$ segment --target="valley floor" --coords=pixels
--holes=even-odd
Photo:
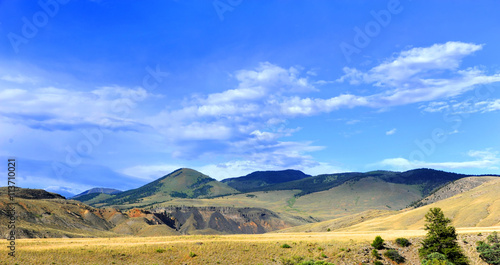
[[[376,235],[381,235],[386,241],[388,247],[397,249],[407,260],[405,264],[419,264],[417,250],[420,246],[419,242],[426,233],[422,230],[390,230],[373,232],[334,232],[312,233],[273,233],[253,235],[207,235],[152,237],[85,238],[16,239],[17,250],[15,260],[7,255],[7,247],[8,241],[4,240],[0,242],[0,264],[146,264],[150,265],[155,264],[282,264],[287,261],[299,258],[329,261],[335,264],[358,264],[372,261],[370,243]],[[485,264],[479,258],[475,249],[476,241],[485,240],[488,234],[493,231],[500,231],[500,227],[475,228],[458,228],[459,238],[459,243],[473,264]],[[412,244],[409,248],[402,248],[395,245],[393,240],[399,237],[409,238]],[[288,244],[291,248],[282,248],[283,244]],[[383,264],[390,264],[386,259]]]

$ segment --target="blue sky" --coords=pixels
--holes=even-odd
[[[498,174],[500,165],[499,117],[500,111],[500,21],[497,1],[483,1],[277,1],[220,0],[212,1],[131,1],[44,0],[37,1],[0,1],[0,157],[17,157],[19,168],[18,186],[74,193],[96,186],[124,189],[135,188],[181,167],[194,168],[217,179],[240,176],[258,170],[298,169],[313,174],[382,169],[399,171],[425,167],[470,174]]]

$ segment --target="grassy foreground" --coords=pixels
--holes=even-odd
[[[328,261],[337,264],[357,264],[371,260],[369,253],[371,252],[370,243],[376,235],[380,235],[386,240],[388,247],[399,249],[400,253],[407,258],[406,264],[418,264],[417,251],[420,239],[426,234],[424,230],[395,230],[379,232],[339,232],[264,234],[256,235],[208,235],[157,237],[84,238],[48,239],[18,239],[15,260],[8,256],[6,251],[7,241],[3,239],[0,245],[0,264],[146,264],[150,265],[155,264],[281,264],[285,261],[294,257],[302,257],[306,260],[312,259]],[[489,232],[500,229],[496,228],[468,228],[457,229],[460,235],[459,242],[471,260],[471,264],[485,264],[480,261],[475,250],[475,241],[484,240]],[[411,248],[400,248],[392,242],[399,237],[407,237],[413,244]],[[291,248],[282,248],[283,244],[288,244]],[[478,232],[482,232],[483,236],[478,236]]]

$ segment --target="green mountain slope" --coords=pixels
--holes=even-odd
[[[426,196],[434,190],[451,181],[466,177],[467,175],[458,174],[430,169],[417,169],[404,172],[380,171],[375,171],[364,173],[348,173],[326,174],[315,176],[287,182],[252,188],[248,191],[294,190],[302,190],[296,196],[301,196],[316,192],[324,191],[338,186],[348,181],[358,181],[364,178],[370,177],[382,180],[388,183],[411,185],[418,185],[420,191],[422,196]]]
[[[173,198],[206,198],[215,197],[228,194],[240,193],[231,187],[197,171],[186,168],[181,168],[163,177],[136,189],[130,190],[123,192],[101,201],[93,203],[98,206],[111,205],[120,205],[126,208],[150,205],[167,201]]]
[[[289,170],[275,171],[257,171],[241,177],[224,179],[221,182],[225,183],[234,188],[242,192],[247,192],[260,189],[260,188],[274,184],[282,183],[306,178],[311,176],[298,170],[294,170],[288,169]]]

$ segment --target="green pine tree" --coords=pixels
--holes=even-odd
[[[445,255],[444,255],[440,253],[431,253],[431,254],[427,256],[428,257],[424,259],[421,264],[424,265],[454,265],[454,264],[447,260]]]
[[[426,237],[422,242],[422,246],[419,250],[419,254],[422,259],[433,253],[440,253],[446,256],[447,260],[451,261],[454,265],[467,265],[468,261],[466,257],[462,252],[457,242],[457,235],[454,227],[449,225],[452,221],[445,217],[444,214],[440,208],[431,208],[425,216],[426,221],[425,230],[428,230]]]
[[[493,265],[500,265],[500,240],[496,231],[495,230],[487,239],[490,244],[480,241],[478,243],[477,250],[480,254],[480,258],[484,260],[487,263]]]

